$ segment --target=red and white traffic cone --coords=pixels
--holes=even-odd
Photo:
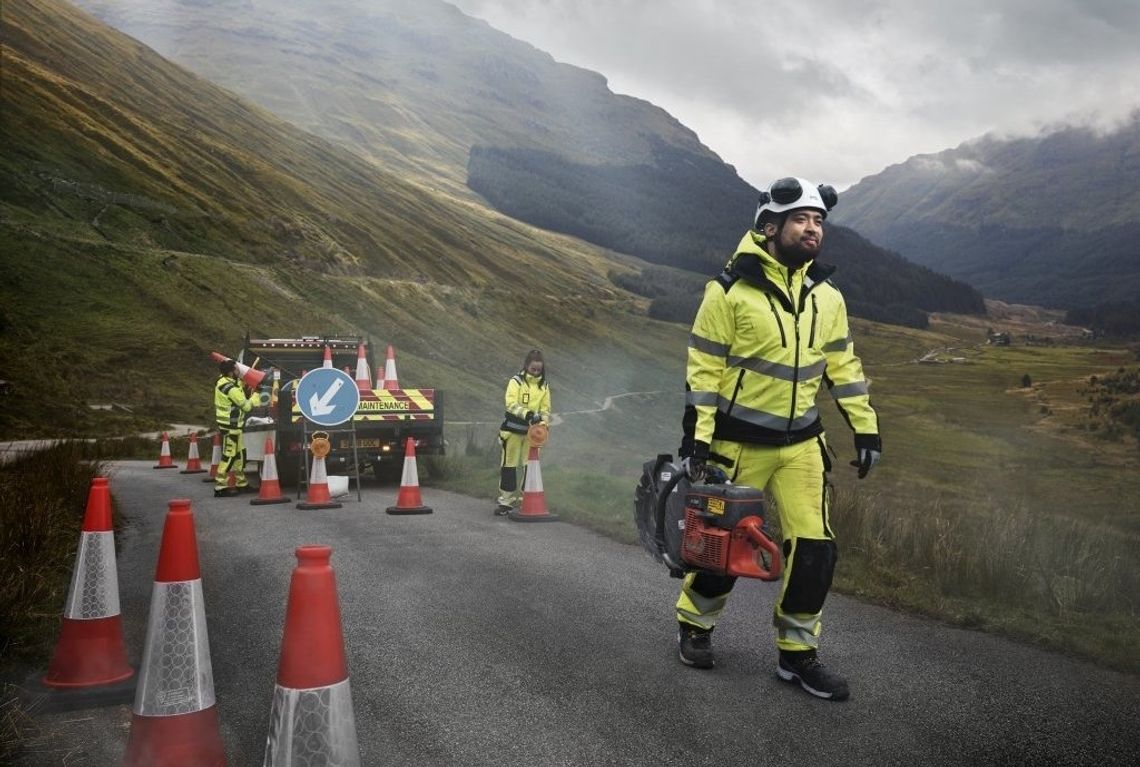
[[[314,456],[306,491],[306,500],[296,504],[296,508],[306,510],[342,508],[342,504],[332,501],[328,483],[328,477],[323,456]]]
[[[369,367],[366,355],[366,350],[364,344],[360,343],[357,350],[357,365],[355,375],[355,379],[358,391],[362,399],[376,399],[372,386]]]
[[[528,457],[522,502],[519,509],[508,512],[508,517],[515,521],[525,522],[556,521],[558,516],[548,512],[543,488],[539,458],[539,448],[531,446]]]
[[[279,477],[276,469],[274,443],[272,437],[267,437],[264,446],[264,457],[262,462],[258,497],[251,500],[250,505],[262,505],[286,503],[291,500],[281,492]]]
[[[42,683],[52,688],[82,688],[113,684],[130,678],[134,673],[127,661],[120,610],[115,548],[108,478],[95,476],[91,483],[75,565],[64,611],[58,643]]]
[[[205,483],[213,483],[219,470],[222,454],[220,434],[215,432],[212,442],[212,453],[208,476],[201,481]]]
[[[196,433],[192,432],[189,437],[189,450],[186,468],[179,473],[184,474],[194,474],[207,472],[207,469],[203,468],[201,464]]]
[[[387,508],[385,513],[392,514],[427,514],[432,513],[432,509],[423,505],[419,485],[414,442],[413,438],[408,437],[406,441],[405,455],[401,483],[396,504]]]
[[[399,385],[396,371],[394,347],[390,344],[387,347],[383,388],[390,391],[399,389]]]
[[[244,384],[252,390],[256,390],[260,386],[266,375],[266,371],[257,370],[243,363],[234,360],[237,372]],[[218,362],[222,362],[231,358],[216,352],[211,352],[210,357]]]
[[[329,564],[332,550],[329,546],[312,545],[296,548],[298,564],[292,575],[264,763],[265,767],[289,767],[309,764],[358,766],[361,762],[357,738],[334,571]]]
[[[182,765],[222,766],[225,760],[216,705],[194,521],[188,498],[169,501],[151,601],[146,641],[133,708],[133,714],[124,762],[127,767],[178,767]]]
[[[322,366],[324,368],[332,369],[333,365],[331,348],[327,345],[325,345]]]
[[[160,453],[159,462],[151,468],[158,469],[173,469],[179,467],[173,462],[170,447],[168,433],[164,432],[162,438]]]

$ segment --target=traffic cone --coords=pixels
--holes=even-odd
[[[323,368],[333,368],[332,355],[331,348],[326,344],[324,348],[324,353],[322,365]]]
[[[265,767],[288,767],[311,764],[357,766],[361,763],[356,731],[334,570],[329,565],[332,549],[321,544],[296,548],[298,564],[292,574],[264,763]]]
[[[170,500],[162,538],[151,601],[147,633],[124,764],[128,767],[180,767],[184,765],[218,766],[226,765],[215,698],[194,520],[188,499]]]
[[[173,469],[178,467],[172,460],[170,447],[168,433],[164,432],[162,438],[159,462],[151,468],[158,469]]]
[[[390,343],[387,347],[383,388],[390,391],[399,389],[399,385],[395,365],[395,355],[393,346]]]
[[[306,493],[306,500],[296,504],[296,508],[306,510],[342,508],[342,504],[332,501],[328,483],[327,473],[323,456],[314,456],[310,475],[308,479]]]
[[[423,505],[419,485],[414,443],[413,438],[408,437],[406,441],[405,455],[401,483],[396,504],[386,509],[387,514],[427,514],[432,513],[432,509]]]
[[[267,373],[253,368],[235,360],[236,369],[239,376],[248,388],[253,389],[257,389],[261,384]],[[231,358],[216,352],[211,352],[211,358],[218,362],[224,361]]]
[[[251,500],[251,505],[263,505],[285,503],[290,502],[289,498],[282,494],[275,461],[275,451],[272,437],[266,437],[264,447],[264,458],[262,462],[258,497]]]
[[[127,663],[120,610],[115,549],[108,478],[94,477],[91,484],[72,578],[63,615],[58,643],[42,683],[52,688],[81,688],[113,684],[129,678],[135,673]]]
[[[514,521],[527,522],[556,521],[558,516],[548,512],[544,494],[539,458],[539,448],[531,446],[529,452],[524,485],[523,498],[519,509],[508,512],[508,517]]]
[[[355,377],[357,388],[362,398],[375,399],[370,376],[370,372],[364,344],[360,342],[357,352],[358,356]]]
[[[196,433],[192,432],[189,437],[189,449],[186,469],[182,470],[180,474],[194,474],[207,472],[207,469],[202,468],[199,453]]]
[[[212,452],[211,463],[209,469],[208,476],[201,481],[205,483],[212,483],[215,479],[220,466],[221,454],[221,441],[219,433],[215,433],[213,437],[212,446]]]
[[[280,386],[281,372],[279,368],[274,367],[272,370],[272,382],[270,404],[270,416],[276,421],[279,416],[279,408]]]

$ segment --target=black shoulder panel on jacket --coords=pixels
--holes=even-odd
[[[715,279],[715,280],[726,294],[736,281],[740,279],[740,275],[729,269],[724,269]]]

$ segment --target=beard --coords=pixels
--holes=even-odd
[[[790,269],[794,270],[798,269],[816,257],[821,249],[820,245],[808,245],[799,240],[789,242],[781,238],[776,244],[776,257],[778,261]]]

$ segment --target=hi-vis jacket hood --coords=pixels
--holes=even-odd
[[[549,426],[551,417],[550,391],[544,375],[534,376],[523,371],[515,375],[509,380],[505,395],[505,418],[500,428],[504,430],[519,433],[526,433],[530,425],[526,418],[527,412],[532,412],[542,417],[543,422]]]
[[[692,439],[709,444],[713,438],[761,444],[792,444],[814,437],[823,431],[815,400],[822,383],[826,385],[855,434],[878,435],[877,417],[869,402],[868,388],[859,358],[855,355],[842,294],[827,280],[835,268],[811,262],[803,268],[790,271],[764,250],[765,236],[751,230],[745,234],[723,273],[708,283],[691,332],[688,349],[685,442]]]

